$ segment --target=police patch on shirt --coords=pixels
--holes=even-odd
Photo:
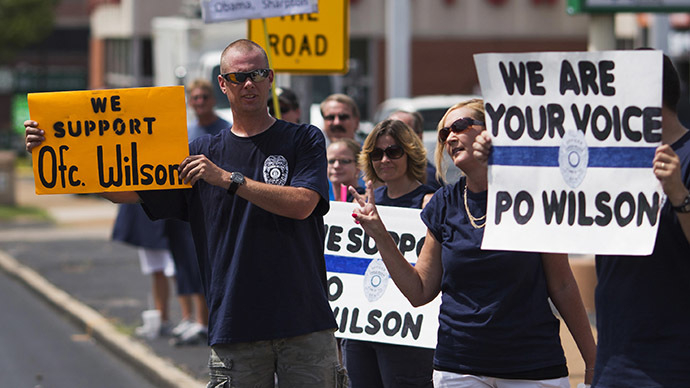
[[[264,181],[269,184],[284,186],[286,184],[289,170],[287,160],[281,155],[271,155],[265,160],[263,168]]]

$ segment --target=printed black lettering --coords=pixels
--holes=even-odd
[[[519,225],[523,225],[527,223],[531,218],[534,212],[534,203],[533,199],[530,194],[526,191],[520,191],[515,195],[514,217],[516,221]],[[525,204],[526,208],[523,213],[522,208],[523,208],[523,204]]]
[[[594,220],[597,225],[602,226],[606,226],[611,222],[612,218],[612,211],[608,204],[611,199],[610,193],[605,192],[601,192],[596,195],[595,200],[595,205],[600,214],[596,216]]]
[[[358,308],[354,308],[352,312],[352,315],[350,327],[350,332],[356,334],[362,333],[363,331],[362,327],[357,326],[357,322],[359,314],[359,310]]]
[[[370,335],[374,335],[374,334],[378,333],[381,328],[381,323],[380,325],[379,319],[381,318],[382,314],[381,310],[375,309],[369,312],[368,317],[368,321],[369,325],[365,327],[365,332]]]
[[[91,103],[94,113],[103,113],[106,111],[107,101],[107,97],[102,97],[104,98],[91,98]]]
[[[153,165],[149,164],[143,164],[141,168],[141,172],[142,176],[141,183],[143,185],[151,185],[153,182],[153,177],[151,173],[154,167]]]
[[[120,104],[120,97],[119,95],[115,95],[111,97],[111,110],[115,112],[121,111]]]
[[[113,131],[118,135],[122,135],[125,131],[126,129],[124,121],[120,118],[116,118],[113,122]]]
[[[615,66],[615,62],[608,60],[604,60],[599,63],[599,75],[602,95],[607,96],[614,96],[616,92],[615,87],[609,86],[614,82],[615,78],[612,72]]]
[[[398,333],[402,325],[402,318],[398,312],[392,311],[385,315],[382,326],[385,335],[391,337]],[[393,324],[391,327],[391,323]]]
[[[514,62],[508,62],[508,69],[506,69],[506,65],[502,60],[499,64],[499,68],[507,93],[512,96],[514,93],[516,86],[520,95],[524,95],[526,87],[525,63],[520,62],[517,69]]]
[[[564,96],[567,91],[572,91],[575,95],[579,95],[581,91],[577,77],[572,66],[569,61],[565,60],[561,62],[560,83],[560,94]]]
[[[365,232],[363,240],[363,249],[365,254],[371,255],[376,254],[378,251],[377,247],[374,240],[367,234]]]
[[[143,121],[147,123],[147,132],[150,136],[153,132],[153,124],[156,120],[156,118],[154,117],[145,117],[144,116]],[[137,128],[137,133],[140,133],[137,125],[136,130]],[[134,126],[132,126],[132,129],[134,129]],[[131,133],[134,134],[134,132]]]
[[[502,213],[510,209],[512,205],[512,198],[507,191],[499,191],[496,195],[495,225],[500,225]]]
[[[593,218],[586,215],[586,198],[584,192],[580,191],[578,194],[578,224],[581,225],[588,226],[593,224]]]
[[[550,200],[546,191],[542,191],[542,199],[544,211],[545,221],[547,225],[551,224],[554,214],[556,218],[556,224],[560,225],[562,223],[565,212],[566,202],[566,192],[561,190],[560,197],[557,197],[557,193],[555,191],[551,191]]]
[[[578,65],[580,76],[581,86],[583,95],[587,96],[590,88],[594,94],[599,94],[599,89],[596,80],[597,73],[595,65],[589,61],[580,61]]]
[[[418,315],[415,321],[410,313],[406,313],[404,317],[401,333],[401,337],[404,338],[407,336],[408,332],[412,334],[412,336],[415,340],[418,339],[421,332],[423,320],[423,315],[421,314]]]
[[[563,124],[565,119],[564,108],[559,104],[547,104],[548,122],[548,131],[551,138],[555,138],[555,130],[558,130],[559,137],[563,138],[565,131]]]
[[[411,234],[407,233],[403,233],[400,237],[399,249],[403,256],[406,252],[410,252],[414,250],[415,246],[415,237]]]
[[[55,134],[54,134],[56,138],[63,138],[65,135],[64,123],[60,121],[53,123],[53,129],[55,132]]]
[[[629,139],[635,141],[639,141],[642,137],[640,133],[633,130],[630,125],[630,121],[631,117],[642,117],[642,111],[639,107],[631,106],[624,109],[621,125],[624,135]]]
[[[661,142],[661,128],[662,124],[661,117],[661,108],[653,107],[648,107],[643,110],[643,130],[644,140],[649,143]]]
[[[110,123],[106,120],[99,120],[98,123],[99,131],[99,135],[102,136],[103,136],[105,131],[109,129],[110,125]]]
[[[333,225],[335,226],[331,226],[328,235],[326,244],[327,250],[337,252],[340,250],[340,246],[338,244],[342,239],[340,235],[343,231],[343,229],[341,226],[337,226]]]
[[[38,157],[38,168],[39,178],[43,186],[47,188],[52,188],[56,186],[57,180],[57,157],[55,152],[53,148],[49,146],[45,146],[40,149]],[[45,175],[46,169],[46,153],[51,159],[49,166],[50,174],[52,178],[51,180],[46,179]]]
[[[510,139],[514,140],[518,140],[523,135],[525,127],[525,119],[521,109],[517,107],[510,107],[507,109],[506,116],[504,122],[504,126],[506,133]],[[517,125],[517,128],[513,128],[513,124],[515,121]]]
[[[362,247],[362,242],[361,237],[364,231],[360,228],[351,228],[348,233],[348,238],[351,243],[346,246],[347,251],[353,253],[358,252]]]
[[[605,140],[610,134],[612,126],[612,120],[610,115],[607,109],[603,106],[597,106],[594,110],[592,114],[591,127],[592,125],[591,131],[594,137],[599,140]],[[603,127],[599,125],[603,121]]]
[[[528,61],[526,64],[530,89],[530,93],[533,95],[545,95],[546,91],[544,87],[540,85],[544,80],[544,76],[539,72],[544,68],[541,62],[533,61]]]
[[[344,288],[342,280],[336,276],[332,276],[328,279],[327,284],[328,300],[331,302],[338,299],[342,296]]]
[[[532,139],[539,140],[543,138],[546,133],[547,127],[547,123],[546,110],[543,106],[539,106],[539,128],[535,129],[533,110],[530,106],[526,108],[526,119],[528,136]]]
[[[635,217],[635,202],[634,198],[632,194],[628,192],[621,192],[617,197],[614,203],[614,213],[616,221],[619,226],[625,226],[629,224]],[[628,214],[623,216],[623,207],[627,204]]]
[[[581,115],[577,104],[572,104],[571,109],[572,115],[575,122],[576,128],[584,133],[586,133],[592,109],[590,105],[586,103],[583,107],[583,111]]]
[[[576,215],[576,209],[577,205],[575,193],[571,191],[569,192],[568,193],[568,225],[572,226],[574,224]]]
[[[81,121],[78,121],[74,122],[74,127],[72,121],[68,121],[67,123],[69,135],[73,137],[77,137],[81,135],[82,128],[81,127]]]
[[[485,103],[485,112],[491,119],[492,126],[491,131],[493,137],[497,136],[499,132],[498,126],[501,118],[505,113],[506,109],[504,105],[501,103],[496,111],[491,103]]]
[[[638,195],[638,205],[637,226],[641,226],[644,220],[644,216],[646,215],[650,225],[656,225],[658,217],[659,211],[660,201],[660,197],[658,192],[654,192],[652,199],[652,203],[650,204],[647,199],[646,195],[642,191]]]

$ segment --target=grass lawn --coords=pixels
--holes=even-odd
[[[0,221],[51,221],[49,214],[43,209],[33,207],[0,205]]]

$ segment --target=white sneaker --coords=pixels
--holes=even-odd
[[[177,337],[181,336],[184,332],[188,330],[190,326],[194,324],[194,323],[195,322],[190,319],[183,319],[172,329],[171,334],[172,336]]]
[[[193,322],[186,331],[181,334],[178,338],[175,338],[170,342],[175,346],[204,344],[207,340],[208,336],[208,331],[207,327],[195,322]]]

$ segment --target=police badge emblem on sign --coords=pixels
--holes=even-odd
[[[586,176],[589,157],[586,140],[583,132],[578,130],[567,131],[563,137],[559,149],[558,158],[558,162],[561,174],[565,182],[572,188],[577,188],[582,182]]]

